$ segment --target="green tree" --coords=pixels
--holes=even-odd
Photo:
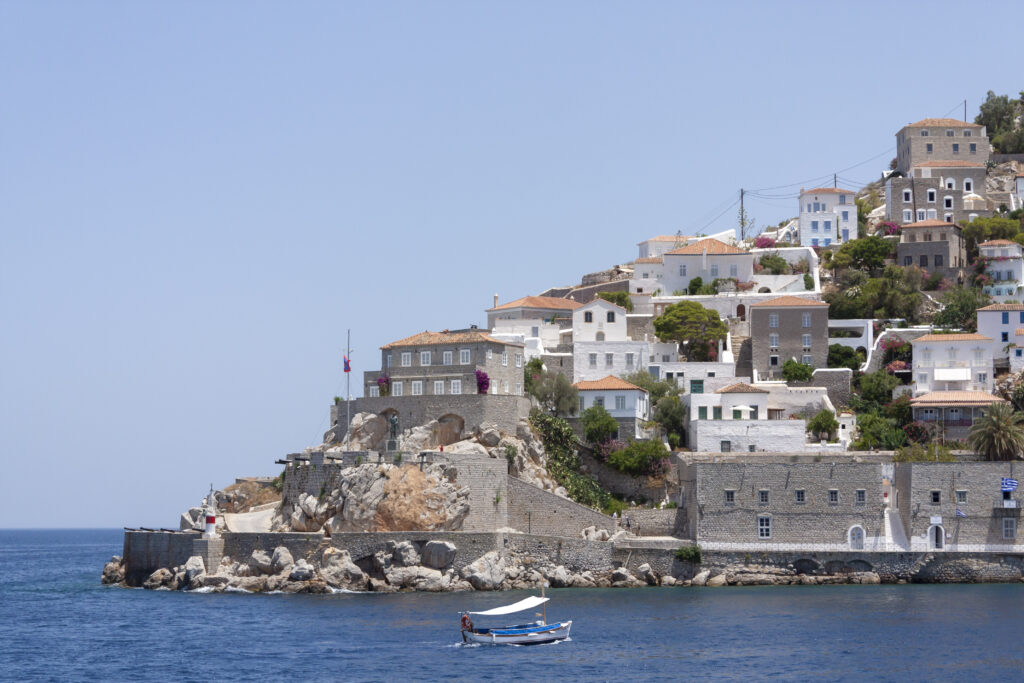
[[[575,414],[578,409],[578,392],[565,375],[551,371],[545,371],[535,383],[534,394],[543,409],[553,416],[562,417]]]
[[[912,407],[909,396],[903,395],[883,406],[883,415],[887,418],[891,419],[897,427],[902,428],[913,421]]]
[[[804,273],[803,278],[805,289],[809,291],[814,289],[814,281],[813,276],[809,273]]]
[[[935,441],[925,444],[914,443],[897,449],[893,457],[893,462],[955,462],[955,458],[950,449]]]
[[[527,395],[535,395],[536,386],[540,378],[544,371],[544,367],[541,358],[535,357],[526,363],[524,370],[524,390]]]
[[[1014,240],[1020,232],[1020,222],[1009,218],[996,216],[977,218],[961,226],[969,262],[974,262],[978,256],[978,245],[986,241],[1000,239]]]
[[[622,472],[633,475],[650,474],[657,473],[663,462],[668,457],[669,453],[662,442],[657,440],[632,441],[624,449],[611,453],[608,460],[609,465]]]
[[[844,255],[844,261],[848,257],[851,264],[854,267],[871,271],[880,269],[884,264],[884,260],[890,257],[894,249],[890,242],[880,237],[874,235],[849,241],[841,246],[838,255]]]
[[[581,418],[586,442],[593,445],[600,445],[608,442],[615,436],[618,430],[618,423],[603,406],[595,405],[583,411]]]
[[[690,295],[695,295],[702,289],[703,285],[703,281],[701,277],[698,276],[691,279],[688,284],[688,291]]]
[[[831,344],[828,349],[827,367],[832,368],[848,368],[855,371],[858,370],[863,361],[857,351],[847,346],[839,344]]]
[[[655,404],[652,413],[652,421],[664,429],[670,444],[674,447],[679,447],[684,443],[686,416],[686,405],[680,399],[678,393],[662,397]]]
[[[658,338],[663,341],[674,341],[680,345],[681,353],[691,361],[701,361],[709,358],[709,346],[726,337],[729,330],[716,311],[707,309],[698,303],[691,301],[683,301],[667,307],[664,314],[653,320],[653,325]]]
[[[787,261],[778,254],[773,252],[769,254],[765,254],[760,257],[759,264],[774,275],[778,275],[785,274],[790,267]]]
[[[652,406],[663,397],[669,395],[674,395],[679,393],[678,387],[672,383],[654,378],[649,372],[640,371],[629,375],[623,376],[622,379],[648,392],[649,399]]]
[[[880,406],[890,403],[892,399],[892,392],[900,383],[899,379],[884,370],[880,370],[861,376],[859,382],[860,396],[863,400],[874,403]]]
[[[955,287],[946,291],[941,300],[943,307],[933,318],[933,323],[937,326],[949,329],[960,329],[970,332],[975,332],[977,328],[977,310],[991,303],[991,298],[981,290],[968,287]]]
[[[1001,461],[1019,459],[1024,451],[1024,415],[1013,410],[1012,406],[1004,403],[991,405],[982,418],[976,419],[968,434],[968,445],[986,460]]]
[[[891,265],[884,270],[883,277],[866,279],[860,271],[850,270],[843,272],[837,280],[838,287],[823,297],[830,304],[829,317],[839,319],[860,318],[904,318],[913,323],[918,321],[923,300],[920,290],[923,278],[922,270],[915,267],[902,268]]]
[[[1024,90],[1020,94],[1020,99],[1012,99],[1007,95],[997,95],[992,91],[988,91],[986,99],[979,107],[980,112],[974,122],[986,126],[986,132],[992,144],[994,153],[1011,154],[1024,152],[1024,131],[1016,125],[1016,119],[1024,110]]]
[[[814,368],[810,365],[800,363],[793,359],[789,359],[784,363],[782,371],[782,376],[786,382],[801,381],[808,381],[812,379]]]
[[[596,293],[598,297],[624,308],[628,312],[633,312],[633,304],[628,292],[626,291],[603,291]]]
[[[811,420],[807,422],[806,430],[818,438],[831,438],[838,431],[839,425],[833,412],[827,409],[821,409]]]
[[[901,447],[906,441],[906,433],[892,423],[894,422],[875,413],[864,413],[858,415],[857,421],[859,434],[859,438],[854,444],[855,450],[863,450],[880,449],[891,450]]]

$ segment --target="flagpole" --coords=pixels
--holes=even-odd
[[[351,418],[350,414],[351,408],[350,377],[351,371],[344,373],[346,377],[346,433],[345,450],[349,450],[350,440],[350,434]],[[349,364],[351,361],[351,352],[350,343],[351,331],[347,329],[346,358]]]

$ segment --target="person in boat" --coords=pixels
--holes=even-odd
[[[463,613],[461,620],[461,630],[473,632],[474,628],[473,623],[471,619],[467,613]]]

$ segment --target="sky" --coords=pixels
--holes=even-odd
[[[380,345],[421,331],[484,325],[495,292],[506,302],[636,258],[636,242],[658,234],[714,232],[736,226],[740,187],[778,198],[749,200],[745,207],[760,227],[794,216],[799,186],[830,185],[833,172],[857,187],[878,177],[895,153],[895,132],[924,117],[975,115],[988,90],[1014,95],[1024,87],[1018,50],[991,31],[1005,4],[918,3],[462,2],[0,2],[0,516],[0,527],[176,527],[180,512],[238,476],[277,475],[279,458],[321,441],[333,396],[345,394],[341,358],[351,329],[354,395],[360,395],[361,372],[380,367]],[[927,22],[955,16],[955,42],[907,43],[924,12]]]

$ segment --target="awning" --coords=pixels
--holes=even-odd
[[[515,603],[508,605],[494,608],[489,610],[476,612],[469,612],[469,614],[485,616],[495,616],[509,614],[533,608],[547,602],[550,598],[545,597],[531,596]]]
[[[971,377],[971,372],[970,368],[935,368],[934,375],[936,381],[969,381]]]

